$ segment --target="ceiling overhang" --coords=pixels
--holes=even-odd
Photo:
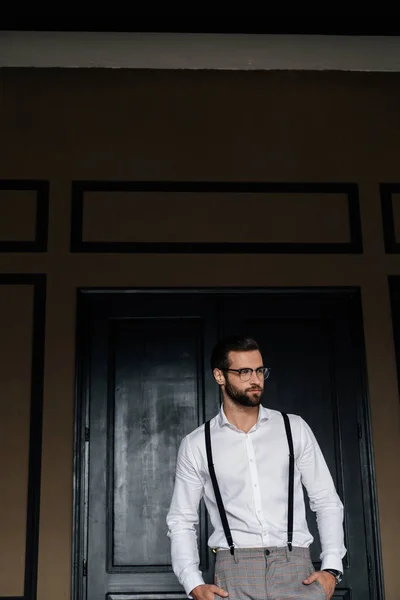
[[[251,71],[256,70],[295,70],[400,72],[400,36],[385,36],[250,34],[186,33],[168,33],[37,31],[4,31],[0,32],[0,67],[135,69],[198,70],[198,69]]]

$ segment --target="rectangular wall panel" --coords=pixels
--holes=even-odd
[[[16,180],[0,179],[0,252],[43,252],[47,251],[48,227],[49,195],[49,181],[37,180]]]
[[[362,251],[361,229],[357,186],[352,184],[205,182],[174,182],[74,181],[72,188],[71,251],[76,252],[219,252],[294,253],[357,253]]]

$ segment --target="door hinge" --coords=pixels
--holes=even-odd
[[[368,554],[367,558],[368,572],[371,573],[372,573],[372,563],[371,558]]]
[[[86,577],[87,575],[87,561],[85,558],[83,561],[83,576]]]
[[[358,434],[358,439],[362,439],[362,428],[360,424],[357,424]]]
[[[90,431],[88,427],[85,427],[85,442],[89,442],[90,435]]]

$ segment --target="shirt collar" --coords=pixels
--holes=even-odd
[[[269,410],[262,405],[259,405],[259,412],[256,427],[260,426],[260,423],[270,418]],[[223,409],[223,405],[221,405],[220,411],[218,417],[218,423],[220,427],[227,426],[234,427],[228,420]]]

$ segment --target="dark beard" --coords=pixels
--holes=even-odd
[[[250,396],[251,392],[251,388],[247,391],[243,392],[239,391],[236,387],[232,386],[229,381],[226,381],[225,386],[225,391],[227,395],[232,401],[238,405],[248,407],[255,407],[260,405],[262,397],[263,392],[261,391],[260,395],[256,398]],[[258,391],[259,391],[259,388],[254,389]]]

